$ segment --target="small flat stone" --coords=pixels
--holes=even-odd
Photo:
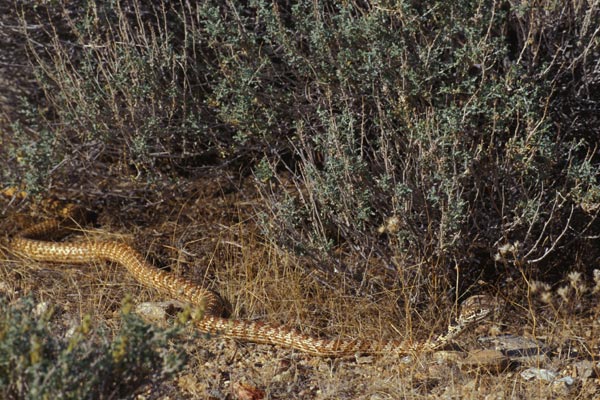
[[[147,302],[138,304],[135,309],[136,313],[146,319],[158,323],[162,323],[174,316],[184,308],[182,303],[175,301],[167,301],[163,302]]]
[[[533,363],[537,365],[544,362],[548,361],[547,353],[549,352],[549,348],[542,342],[534,339],[521,336],[511,335],[502,335],[498,336],[482,337],[478,339],[481,344],[492,345],[494,350],[502,352],[502,354],[514,361],[524,364],[529,364]]]
[[[552,382],[557,378],[558,374],[555,372],[547,369],[539,368],[529,368],[521,372],[521,376],[524,380],[529,381],[535,379],[548,382]]]
[[[459,362],[461,369],[468,371],[485,371],[493,373],[499,373],[508,369],[511,365],[511,360],[501,352],[496,350],[489,350],[479,350],[471,352],[468,355],[465,359]]]

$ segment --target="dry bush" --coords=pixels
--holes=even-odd
[[[593,242],[599,235],[600,189],[598,182],[599,49],[598,8],[594,2],[509,1],[361,2],[206,1],[199,3],[130,0],[117,3],[85,2],[35,4],[16,0],[12,11],[21,28],[10,32],[26,43],[37,92],[21,110],[10,134],[4,133],[0,158],[7,167],[1,171],[3,182],[24,183],[30,191],[84,186],[89,204],[124,189],[105,182],[124,182],[125,191],[120,204],[129,200],[127,189],[142,186],[154,195],[152,205],[170,197],[169,179],[182,186],[210,169],[246,174],[251,170],[264,201],[255,210],[266,242],[304,258],[304,265],[325,286],[375,301],[397,302],[409,321],[466,292],[493,288],[523,294],[530,279],[558,281],[572,268],[590,277],[598,252]]]

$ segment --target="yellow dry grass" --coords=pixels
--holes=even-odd
[[[336,289],[325,287],[314,278],[305,260],[279,250],[260,235],[252,214],[252,202],[241,201],[238,192],[226,194],[203,188],[202,183],[190,199],[173,198],[155,210],[141,206],[138,213],[122,213],[116,208],[102,210],[99,216],[100,228],[85,228],[81,236],[109,237],[131,243],[156,265],[169,267],[174,274],[183,275],[217,291],[230,302],[233,316],[287,324],[314,335],[353,337],[375,340],[394,338],[421,340],[442,331],[453,313],[452,303],[431,303],[430,307],[407,314],[400,306],[411,294],[401,290],[388,290],[371,297],[354,295],[345,288],[343,280],[331,283]],[[544,397],[558,394],[551,384],[531,384],[522,380],[516,372],[493,374],[481,371],[463,371],[452,363],[440,363],[428,357],[407,360],[388,357],[332,360],[312,357],[290,350],[248,343],[240,343],[217,337],[199,337],[190,329],[181,339],[192,357],[188,368],[173,381],[159,386],[148,385],[148,394],[165,393],[173,398],[242,398],[245,388],[257,388],[268,398],[413,398],[430,397],[485,398],[519,398]],[[95,323],[115,328],[119,323],[119,312],[124,298],[130,296],[134,303],[165,300],[161,294],[140,285],[117,265],[98,263],[90,265],[52,265],[19,259],[2,247],[0,255],[0,295],[11,301],[31,293],[38,302],[46,302],[56,308],[65,331],[81,322],[85,315],[91,314]],[[522,313],[511,317],[503,329],[516,333],[531,332],[535,335],[547,334],[566,342],[567,338],[583,337],[581,344],[597,349],[598,308],[593,308],[590,318],[582,319],[560,314],[557,308],[534,321],[532,315],[540,315],[528,305],[513,304],[512,311]],[[42,217],[44,212],[32,209],[28,203],[9,203],[3,200],[0,230],[8,235]],[[476,346],[473,333],[461,339],[469,347]],[[531,303],[538,302],[539,294],[531,294]]]

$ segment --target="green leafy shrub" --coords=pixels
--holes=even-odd
[[[123,312],[123,325],[112,341],[93,333],[89,319],[84,321],[69,338],[61,338],[52,333],[50,319],[53,313],[47,312],[35,317],[35,308],[31,300],[23,300],[11,306],[1,302],[0,337],[0,394],[3,399],[48,399],[52,398],[73,399],[104,399],[123,398],[133,395],[142,385],[163,380],[181,370],[185,360],[181,351],[167,351],[168,341],[175,333],[175,329],[159,330],[148,325],[132,314]]]

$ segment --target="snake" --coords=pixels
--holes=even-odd
[[[471,326],[487,318],[494,310],[494,302],[491,296],[484,294],[473,295],[465,299],[461,305],[461,310],[457,318],[451,322],[444,333],[422,341],[376,340],[345,338],[324,338],[305,334],[294,328],[284,325],[253,320],[229,318],[224,317],[224,301],[218,294],[190,280],[156,267],[147,261],[143,255],[129,244],[116,240],[101,240],[91,239],[80,242],[58,241],[77,228],[77,224],[70,218],[63,219],[50,219],[33,225],[19,232],[10,239],[9,248],[18,256],[42,262],[83,264],[99,262],[110,262],[120,264],[141,284],[202,310],[200,317],[193,318],[192,322],[199,331],[212,335],[245,341],[291,348],[311,355],[325,357],[344,357],[356,355],[390,354],[407,355],[417,352],[432,352],[444,347]]]

